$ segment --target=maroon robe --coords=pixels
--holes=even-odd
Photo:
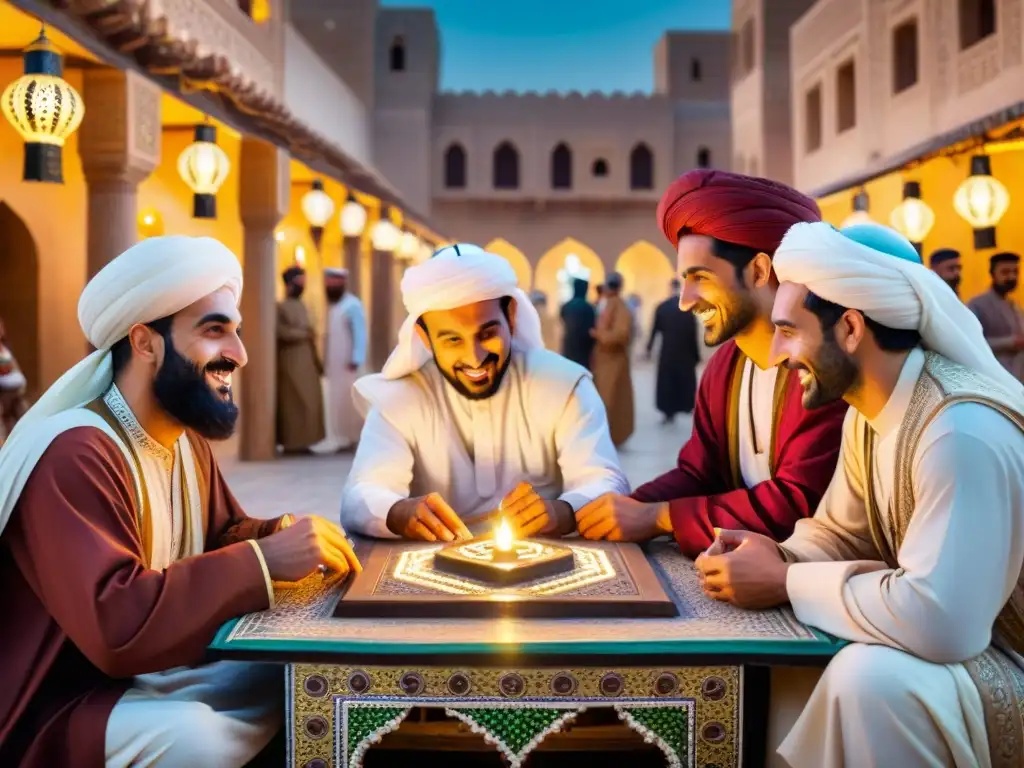
[[[78,427],[58,435],[33,470],[0,541],[0,614],[3,618],[0,683],[0,766],[100,768],[105,764],[106,723],[111,710],[136,675],[199,663],[218,628],[231,617],[268,608],[267,586],[259,559],[246,540],[274,533],[280,521],[248,518],[230,493],[205,441],[190,434],[204,508],[206,553],[177,561],[162,572],[145,569],[133,476],[122,452],[99,428]]]
[[[684,555],[695,557],[713,543],[715,527],[756,532],[780,541],[790,536],[798,519],[812,516],[831,479],[838,461],[842,428],[848,405],[842,401],[818,409],[805,410],[802,405],[802,389],[797,375],[782,367],[778,373],[770,447],[771,479],[746,489],[741,478],[738,447],[741,375],[746,358],[733,341],[729,341],[712,356],[701,379],[693,417],[693,432],[679,454],[676,468],[638,488],[631,497],[644,502],[670,502],[670,513],[675,537]]]

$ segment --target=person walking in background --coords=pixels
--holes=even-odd
[[[631,313],[632,321],[632,327],[630,341],[630,350],[631,354],[636,342],[641,336],[642,332],[641,313],[642,300],[639,294],[632,293],[624,300]]]
[[[634,396],[631,375],[629,348],[633,324],[631,311],[620,296],[623,285],[622,275],[614,271],[608,277],[603,290],[605,304],[591,333],[595,340],[595,345],[592,360],[592,371],[595,385],[606,408],[613,445],[619,446],[630,437],[634,429]]]
[[[679,306],[681,285],[679,280],[673,279],[670,284],[670,296],[656,308],[646,351],[649,360],[657,337],[661,337],[657,368],[656,391],[656,408],[664,415],[664,423],[671,424],[678,413],[691,413],[694,407],[697,382],[696,367],[700,359],[697,336],[697,321],[691,312],[683,312]]]
[[[1024,313],[1009,295],[1017,288],[1019,275],[1019,257],[1016,253],[1000,252],[990,258],[991,289],[972,299],[967,305],[980,321],[986,339],[999,362],[1020,381],[1024,381]]]
[[[305,285],[305,270],[293,265],[282,274],[287,297],[277,305],[277,441],[287,453],[306,453],[325,437],[325,428],[321,379],[323,368],[316,349],[316,336],[306,307],[301,300]]]
[[[7,343],[4,322],[0,317],[0,446],[5,441],[17,422],[28,409],[28,405],[26,397],[27,381]]]
[[[930,267],[959,297],[959,288],[961,281],[962,265],[960,252],[954,249],[944,248],[933,252],[930,257]]]
[[[547,297],[542,291],[536,290],[530,293],[531,302],[537,311],[540,318],[542,335],[545,348],[554,351],[558,349],[557,330],[554,321],[548,311]]]
[[[560,314],[563,325],[562,355],[571,361],[590,369],[594,343],[594,339],[591,333],[596,323],[596,310],[588,301],[589,283],[586,279],[575,278],[573,284],[573,298],[562,306]]]
[[[348,269],[326,268],[324,272],[325,290],[329,308],[327,316],[324,365],[327,389],[327,417],[329,421],[327,432],[335,450],[349,450],[358,442],[363,422],[352,400],[352,387],[365,363],[367,351],[367,327],[364,307],[359,298],[347,290]]]

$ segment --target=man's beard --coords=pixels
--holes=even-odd
[[[239,409],[232,399],[230,389],[225,390],[223,397],[210,386],[205,374],[209,372],[231,372],[237,368],[236,364],[224,358],[219,358],[207,364],[201,369],[191,360],[181,355],[168,338],[165,344],[166,356],[154,380],[153,389],[155,398],[168,415],[187,428],[210,440],[224,440],[233,434],[239,413]]]
[[[840,348],[837,342],[826,331],[826,337],[817,355],[811,362],[811,367],[792,361],[786,361],[787,369],[806,372],[812,377],[809,386],[803,386],[802,406],[809,410],[822,407],[840,400],[852,389],[856,386],[860,378],[860,371],[854,360]]]
[[[701,320],[701,313],[713,311],[714,313],[709,323],[704,324],[703,342],[708,346],[716,346],[730,340],[749,326],[757,317],[757,308],[752,298],[748,292],[742,290],[731,295],[727,303],[715,305],[700,300],[691,310],[697,318]]]
[[[472,390],[457,377],[457,369],[464,366],[458,366],[451,372],[438,367],[444,377],[453,388],[462,396],[471,400],[483,400],[492,397],[499,389],[511,361],[511,355],[508,356],[503,364],[499,363],[498,355],[491,352],[479,367],[482,368],[493,365],[496,369],[491,385],[485,390]]]
[[[334,304],[339,303],[346,293],[346,289],[343,287],[327,287],[325,290],[327,299],[329,303]]]
[[[1001,296],[1005,296],[1014,291],[1017,286],[1017,280],[1011,280],[1003,283],[998,283],[993,286],[996,293]]]
[[[958,294],[959,286],[961,282],[961,277],[954,277],[952,278],[945,278],[944,280],[947,284],[952,289],[954,293]]]

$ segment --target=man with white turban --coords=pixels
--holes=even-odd
[[[33,768],[56,766],[244,766],[266,748],[281,724],[283,672],[274,665],[227,662],[199,665],[209,642],[223,621],[273,604],[273,580],[295,581],[319,570],[345,572],[359,565],[339,528],[321,519],[259,521],[246,516],[228,490],[206,440],[230,436],[238,415],[231,389],[232,372],[246,363],[246,353],[238,334],[241,270],[235,255],[214,239],[175,236],[146,239],[110,262],[87,284],[79,303],[79,323],[96,351],[62,376],[21,420],[0,452],[0,633],[0,679],[0,764]]]
[[[457,244],[439,250],[428,261],[406,270],[401,285],[408,316],[399,333],[398,343],[380,374],[358,380],[353,394],[365,417],[365,425],[342,499],[341,518],[346,527],[374,537],[450,541],[484,531],[498,510],[521,535],[562,535],[575,530],[574,512],[603,493],[628,493],[628,486],[611,443],[605,409],[586,369],[543,347],[539,317],[508,262],[473,245]]]
[[[708,595],[753,609],[790,601],[799,620],[851,642],[833,658],[779,752],[793,768],[968,766],[1003,768],[1024,765],[1024,468],[1024,388],[994,358],[976,318],[937,275],[924,267],[907,239],[879,225],[859,225],[839,231],[824,223],[794,225],[784,239],[773,264],[781,284],[774,306],[773,359],[800,373],[808,408],[843,397],[850,405],[836,474],[814,517],[798,522],[792,536],[780,545],[755,534],[727,530],[697,563]]]

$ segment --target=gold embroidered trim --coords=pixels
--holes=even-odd
[[[1019,768],[1024,762],[1024,678],[1024,673],[1007,657],[995,648],[991,648],[964,664],[979,692],[983,705],[992,768]]]

